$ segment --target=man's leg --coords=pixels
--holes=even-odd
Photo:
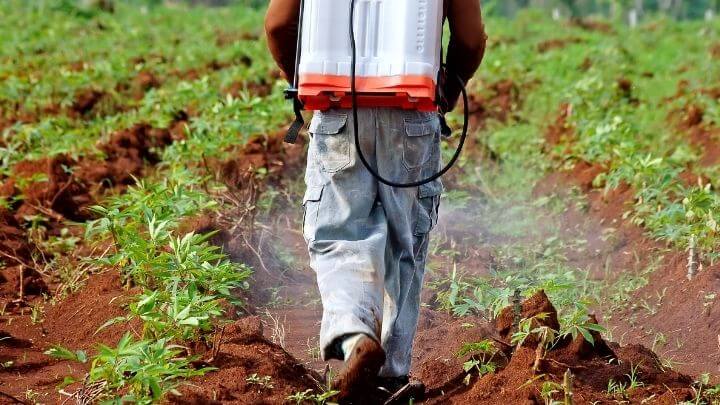
[[[436,224],[442,184],[437,180],[416,188],[398,189],[381,185],[378,192],[385,211],[388,223],[388,242],[386,247],[385,288],[382,343],[386,353],[386,362],[379,374],[384,377],[406,377],[410,371],[413,341],[415,336],[420,306],[420,296],[423,282],[430,230]],[[429,177],[440,169],[440,129],[437,114],[409,111],[385,110],[378,112],[380,126],[378,135],[377,158],[382,173],[391,173],[394,180],[407,182]]]
[[[312,267],[316,273],[323,306],[323,314],[320,336],[320,345],[323,358],[345,360],[345,351],[351,352],[359,336],[367,336],[379,343],[380,339],[383,311],[383,288],[385,268],[384,254],[387,243],[387,222],[384,210],[377,198],[377,184],[356,157],[352,129],[352,114],[344,110],[315,113],[310,125],[311,139],[309,148],[306,178],[307,189],[303,203],[305,207],[304,232],[308,245]],[[360,109],[359,114],[359,128],[365,154],[370,161],[374,161],[375,147],[375,125],[372,110]]]

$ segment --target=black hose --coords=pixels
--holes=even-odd
[[[300,7],[298,19],[298,23],[296,43],[295,68],[293,76],[293,89],[297,90],[299,85],[299,68],[301,56],[302,44],[302,36],[304,16],[304,4],[305,0],[300,0]]]
[[[453,167],[461,154],[467,135],[469,118],[468,97],[464,81],[457,75],[453,75],[460,84],[464,106],[464,117],[463,128],[458,147],[455,153],[447,165],[438,172],[428,178],[408,183],[401,183],[392,181],[384,178],[374,169],[370,165],[362,152],[359,137],[357,101],[356,82],[356,45],[354,29],[354,22],[355,0],[351,0],[350,13],[350,38],[352,54],[351,57],[351,91],[352,103],[353,125],[355,146],[359,157],[365,167],[375,179],[382,183],[395,188],[406,188],[417,187],[431,182],[443,176],[449,169]]]

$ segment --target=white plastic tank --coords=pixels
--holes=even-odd
[[[356,41],[356,79],[358,93],[391,96],[395,97],[395,102],[407,108],[425,105],[434,100],[435,88],[441,61],[441,41],[443,18],[443,0],[355,0],[354,29]],[[349,91],[351,67],[350,16],[351,0],[305,0],[304,5],[299,72],[300,95],[306,104],[318,102],[327,107],[328,101],[316,99],[321,95],[331,95],[331,99],[338,101]],[[387,99],[374,104],[394,103]]]

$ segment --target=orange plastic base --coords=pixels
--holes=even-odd
[[[433,79],[425,76],[405,75],[401,76],[369,77],[356,77],[357,101],[359,107],[374,107],[397,108],[424,111],[433,111],[437,109],[435,102],[435,83]],[[300,74],[299,97],[306,110],[327,110],[333,108],[352,108],[352,97],[350,93],[350,77],[344,76],[313,74]]]

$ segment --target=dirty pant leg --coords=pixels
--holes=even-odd
[[[380,185],[378,193],[386,214],[389,229],[386,250],[382,344],[386,354],[386,361],[379,374],[385,377],[398,377],[408,375],[411,369],[412,351],[420,311],[421,297],[429,240],[429,233],[436,223],[442,186],[441,181],[437,180],[416,188],[400,189]],[[378,113],[380,121],[397,123],[380,126],[378,134],[378,163],[385,172],[395,172],[395,177],[407,182],[429,177],[438,171],[440,166],[439,127],[436,116],[432,114],[405,111],[383,110]]]
[[[309,147],[306,180],[304,235],[308,244],[311,266],[315,271],[323,306],[323,312],[320,335],[320,347],[324,359],[343,359],[339,338],[349,334],[363,333],[379,341],[382,322],[384,262],[384,253],[387,243],[387,222],[383,208],[376,199],[376,185],[372,177],[354,157],[354,146],[350,130],[352,117],[346,113],[332,112],[317,113],[311,122],[310,131],[312,135]],[[370,110],[361,110],[359,122],[362,136],[367,145],[364,149],[369,160],[374,158],[372,141],[374,134]]]
[[[414,268],[409,271],[402,271],[390,272],[398,275],[386,281],[386,293],[382,339],[383,347],[386,353],[386,362],[380,371],[380,376],[387,377],[396,377],[407,376],[411,370],[412,351],[421,305],[421,296],[429,238],[426,236],[416,237],[416,243],[414,249],[416,260]]]
[[[323,311],[320,335],[320,344],[324,359],[336,358],[343,359],[344,355],[336,344],[342,343],[336,340],[346,335],[363,333],[379,341],[382,322],[382,277],[384,265],[382,255],[375,254],[384,250],[387,232],[382,208],[374,207],[369,215],[367,225],[359,228],[355,240],[316,240],[310,243],[311,263],[316,272],[318,285],[323,305]],[[323,226],[321,220],[318,225]]]

